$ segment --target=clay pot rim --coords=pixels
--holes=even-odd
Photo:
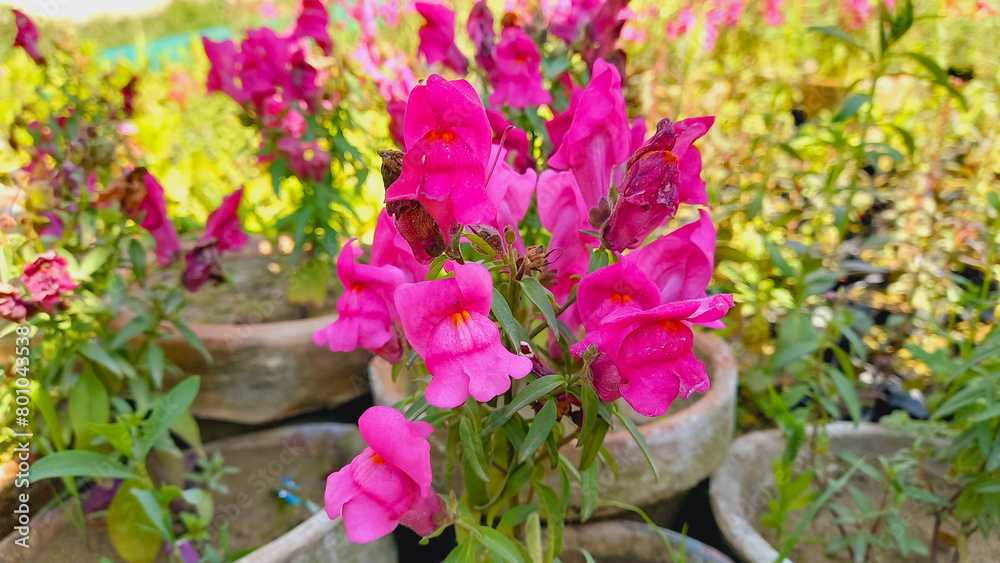
[[[718,549],[702,541],[665,527],[656,526],[665,535],[675,549],[683,543],[689,560],[694,555],[701,555],[721,563],[734,561]],[[574,528],[581,533],[585,533],[590,529],[613,528],[625,528],[641,534],[655,534],[654,527],[644,522],[625,520],[611,519],[585,523],[567,524],[567,528]]]
[[[757,530],[748,518],[753,518],[757,514],[747,514],[743,501],[743,483],[736,475],[742,468],[744,458],[758,456],[767,450],[763,446],[776,442],[783,443],[784,437],[779,428],[751,432],[736,438],[731,445],[723,462],[710,478],[709,497],[711,508],[723,537],[740,559],[751,563],[776,561],[779,553]],[[851,421],[837,421],[824,426],[831,440],[849,437],[854,440],[891,437],[906,438],[906,434],[892,431],[877,423],[863,422],[856,426]],[[785,558],[782,563],[793,563],[791,559]],[[814,427],[810,425],[806,431],[811,431]]]

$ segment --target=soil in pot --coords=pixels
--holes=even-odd
[[[265,240],[253,240],[240,253],[224,254],[220,260],[226,281],[217,285],[209,281],[196,292],[187,292],[189,303],[181,312],[181,320],[189,324],[251,324],[298,320],[333,314],[340,288],[333,277],[333,265],[303,266],[302,258],[294,260]],[[326,300],[322,306],[304,305],[288,302],[289,289],[300,267],[317,267],[330,268],[331,282],[327,284]],[[160,284],[170,287],[178,283],[184,267],[182,260],[172,267],[155,270],[150,279],[151,285]]]

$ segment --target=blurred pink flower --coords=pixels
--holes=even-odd
[[[591,247],[598,247],[598,240],[593,236],[582,234],[580,229],[592,229],[588,221],[589,209],[582,196],[572,173],[547,169],[540,174],[537,185],[537,207],[542,226],[552,234],[548,248],[550,253],[550,270],[555,270],[555,277],[547,284],[559,303],[567,299],[577,282],[576,276],[587,275]],[[583,320],[575,317],[575,308],[567,311],[564,318],[571,327]]]
[[[33,262],[25,267],[21,279],[26,289],[30,292],[33,299],[43,310],[50,314],[54,312],[63,294],[79,287],[66,270],[67,260],[50,249],[41,255]]]
[[[480,264],[470,262],[460,265],[450,261],[445,264],[445,270],[455,273],[453,278],[402,285],[395,291],[395,303],[407,305],[399,310],[404,333],[415,351],[425,360],[431,379],[425,391],[428,403],[441,408],[459,407],[470,396],[481,402],[486,402],[510,389],[510,378],[521,379],[531,371],[532,363],[529,358],[511,353],[502,346],[497,326],[489,317],[493,292],[493,284],[489,271]]]
[[[276,148],[287,156],[289,168],[299,179],[317,182],[324,182],[330,171],[331,157],[328,151],[322,149],[316,141],[304,142],[294,137],[283,137],[277,141]]]
[[[548,161],[553,169],[570,169],[574,175],[588,209],[596,206],[601,199],[607,197],[609,193],[612,168],[628,159],[630,134],[620,76],[616,68],[602,60],[596,60],[592,80],[585,88],[569,128],[564,135],[558,148]]]
[[[872,7],[869,0],[841,0],[841,17],[846,27],[850,29],[855,30],[863,28],[872,15]]]
[[[685,34],[695,25],[696,19],[690,7],[686,7],[678,13],[676,18],[668,22],[666,30],[666,38],[670,41],[674,41],[681,35]]]
[[[330,55],[332,51],[332,42],[327,28],[329,20],[328,11],[322,0],[301,0],[300,11],[292,35],[292,39],[307,38],[314,39],[325,55]]]
[[[349,464],[328,477],[324,498],[325,510],[332,520],[342,515],[349,542],[362,544],[372,542],[390,533],[401,523],[424,536],[430,535],[437,529],[443,510],[443,503],[431,487],[432,475],[430,460],[430,445],[427,439],[434,430],[429,423],[421,421],[409,421],[398,411],[389,407],[375,406],[363,412],[358,422],[361,435],[369,446]]]
[[[398,146],[405,147],[403,127],[406,106],[406,102],[401,100],[388,101],[386,106],[387,112],[390,117],[390,122],[389,127],[391,136],[396,142]]]
[[[487,115],[493,135],[492,142],[497,145],[506,133],[506,138],[504,142],[504,148],[508,150],[507,154],[515,155],[510,165],[515,171],[522,174],[529,169],[534,169],[536,162],[533,156],[531,146],[526,132],[517,128],[508,129],[512,124],[508,122],[501,111],[493,109],[486,109]]]
[[[20,290],[9,284],[5,283],[0,283],[0,317],[15,323],[22,323],[26,321],[28,317],[34,315],[36,307],[34,303],[23,298]]]
[[[507,225],[511,226],[515,229],[516,245],[523,255],[525,248],[517,228],[518,223],[524,218],[533,198],[537,181],[537,174],[533,168],[520,173],[514,170],[507,162],[507,149],[500,149],[498,145],[493,145],[491,150],[490,161],[498,161],[486,186],[487,195],[497,209],[496,219],[488,223],[502,233]]]
[[[196,291],[206,282],[214,277],[221,277],[221,267],[218,259],[221,252],[239,252],[249,241],[249,237],[242,229],[242,223],[237,213],[244,191],[242,187],[225,197],[219,207],[211,212],[207,218],[205,231],[194,248],[185,255],[186,267],[182,275],[182,282],[189,291]]]
[[[494,17],[485,0],[479,0],[473,7],[467,22],[467,32],[476,50],[475,58],[479,66],[490,76],[496,69],[497,62],[496,58],[497,54],[496,38],[494,28]]]
[[[490,81],[495,91],[490,95],[489,104],[496,107],[506,103],[513,108],[521,109],[531,106],[549,105],[552,96],[542,87],[542,77],[540,65],[541,59],[540,53],[531,38],[521,28],[509,27],[503,30],[500,43],[496,49],[496,71],[491,74]]]
[[[269,19],[277,19],[280,15],[276,6],[272,1],[266,1],[261,3],[258,7],[258,14],[263,17]]]
[[[455,12],[444,6],[422,2],[416,2],[415,7],[425,21],[418,32],[420,39],[418,50],[425,58],[428,64],[442,62],[457,73],[461,75],[466,74],[468,67],[468,60],[458,49],[455,43]]]
[[[785,18],[783,12],[784,4],[785,0],[766,0],[765,24],[769,26],[779,26],[785,24]]]
[[[28,16],[16,9],[12,9],[14,16],[17,33],[12,47],[21,47],[32,59],[37,65],[44,65],[45,61],[38,47],[39,33],[38,29]]]
[[[417,85],[411,93],[405,110],[404,133],[407,151],[403,159],[401,176],[386,190],[386,204],[408,201],[418,201],[435,222],[443,238],[448,241],[460,224],[483,224],[496,217],[496,209],[486,195],[485,180],[492,135],[485,111],[474,88],[464,80],[448,81],[437,75],[432,75],[425,85]],[[399,221],[394,205],[388,210]],[[415,255],[422,258],[415,247]]]
[[[206,82],[206,87],[208,92],[220,91],[228,95],[240,104],[246,101],[249,97],[237,82],[237,74],[236,66],[238,55],[236,48],[232,40],[227,40],[220,42],[215,42],[203,36],[202,41],[206,55],[211,65]]]
[[[141,227],[149,231],[153,238],[156,246],[155,252],[159,263],[163,266],[169,265],[175,254],[180,251],[180,242],[174,225],[167,213],[166,203],[163,188],[151,173],[145,172],[144,179],[146,193],[140,205],[138,213],[134,213],[130,218],[136,221],[141,214],[142,218]]]
[[[313,340],[318,346],[326,345],[333,352],[349,352],[360,346],[382,357],[391,363],[399,362],[402,352],[402,341],[395,324],[398,317],[393,300],[393,292],[405,279],[403,271],[391,265],[375,266],[355,263],[364,252],[353,244],[357,239],[352,239],[346,243],[337,259],[337,275],[345,291],[337,301],[338,320],[313,334]]]
[[[553,118],[545,122],[545,127],[549,134],[550,140],[553,146],[552,154],[558,151],[561,145],[563,138],[573,122],[573,118],[579,105],[583,95],[584,89],[574,84],[570,83],[569,88],[569,99],[567,108],[563,112],[554,114]]]

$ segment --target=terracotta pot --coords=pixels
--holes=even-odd
[[[191,409],[195,417],[245,424],[268,424],[306,412],[335,407],[368,392],[366,366],[372,354],[360,348],[350,353],[336,353],[313,343],[313,333],[337,320],[335,313],[298,320],[268,321],[287,307],[287,278],[267,271],[270,259],[281,259],[276,254],[262,254],[259,249],[262,239],[255,239],[241,251],[224,256],[223,268],[231,278],[231,284],[218,287],[204,286],[197,295],[203,306],[199,311],[197,299],[186,306],[193,308],[193,318],[203,322],[189,322],[188,326],[201,339],[212,356],[211,364],[170,325],[163,326],[172,333],[172,337],[158,340],[168,360],[179,367],[183,374],[165,377],[167,386],[172,386],[188,375],[201,375],[201,389]],[[164,282],[180,274],[172,269],[158,271],[153,279]],[[133,314],[125,309],[113,323],[118,329],[133,318]],[[224,319],[224,324],[211,324],[217,319]],[[214,295],[218,302],[208,300]]]
[[[582,563],[586,561],[581,549],[585,550],[599,563],[657,563],[672,562],[662,536],[645,523],[612,520],[587,524],[568,526],[564,531],[563,549],[559,559],[566,563]],[[717,550],[698,541],[682,535],[674,531],[661,528],[662,532],[679,558],[683,546],[685,561],[689,563],[732,563],[731,559]]]
[[[283,427],[223,440],[207,445],[208,453],[221,452],[226,464],[240,468],[240,473],[226,476],[222,481],[230,490],[228,495],[214,494],[215,514],[211,527],[214,534],[224,523],[229,526],[231,548],[234,552],[256,546],[261,546],[240,561],[256,563],[358,561],[392,563],[397,560],[396,546],[391,535],[369,544],[359,545],[347,542],[341,518],[332,522],[322,510],[312,515],[303,505],[294,506],[276,496],[275,489],[284,488],[282,480],[287,477],[299,486],[298,495],[321,506],[327,475],[349,463],[365,446],[355,425],[323,423]],[[0,559],[6,563],[37,561],[98,561],[102,555],[119,561],[108,539],[105,520],[91,519],[84,538],[64,517],[61,510],[55,509],[31,519],[31,548],[27,550],[13,544],[15,536],[11,534],[0,543]],[[158,560],[167,561],[162,554]]]
[[[616,480],[610,469],[601,464],[599,498],[652,508],[657,522],[668,522],[673,519],[686,493],[720,465],[733,436],[738,379],[735,359],[730,348],[721,338],[705,333],[695,332],[694,354],[705,363],[712,385],[709,391],[696,397],[685,407],[658,419],[646,419],[639,427],[658,463],[660,479],[656,481],[643,454],[627,430],[618,427],[606,435],[604,445],[618,464],[619,476]],[[391,366],[380,358],[375,358],[370,365],[371,390],[376,404],[391,406],[409,394],[409,382],[402,377],[393,383],[391,376]],[[438,431],[432,437],[434,474],[444,476],[445,441]],[[575,486],[567,518],[578,519],[580,511],[580,492]],[[562,447],[561,453],[575,464],[579,460],[580,450],[572,443]],[[594,516],[607,516],[621,511],[607,506],[599,506]],[[435,487],[443,488],[444,483],[436,482]]]
[[[758,530],[759,515],[768,508],[767,489],[773,490],[774,477],[772,466],[773,460],[784,453],[785,441],[779,429],[749,433],[739,438],[733,443],[723,463],[711,478],[710,499],[714,515],[725,540],[739,559],[747,563],[772,563],[777,560],[779,553]],[[833,459],[837,452],[849,452],[873,462],[879,456],[887,456],[914,443],[914,437],[890,432],[877,424],[863,423],[856,427],[850,422],[836,422],[825,427],[830,438],[829,453],[819,458]],[[969,541],[970,561],[1000,561],[1000,546],[987,544],[979,535]],[[911,532],[929,546],[931,530],[916,526]],[[949,561],[953,555],[949,553],[939,553],[938,560]],[[901,513],[905,520],[911,507],[904,503]],[[926,561],[911,555],[911,561]],[[803,461],[807,454],[804,450],[799,458]],[[917,507],[913,513],[925,512]],[[820,556],[826,561],[830,556]]]

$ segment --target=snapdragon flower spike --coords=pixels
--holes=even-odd
[[[44,65],[45,61],[38,47],[39,32],[36,26],[27,15],[17,10],[12,9],[14,16],[17,33],[12,47],[21,47],[32,59],[38,65]]]
[[[399,362],[402,354],[402,341],[394,323],[398,317],[393,301],[393,292],[405,279],[403,271],[393,266],[375,266],[356,263],[357,259],[363,254],[362,250],[354,245],[355,239],[351,239],[342,249],[337,262],[337,274],[345,290],[337,302],[338,319],[314,334],[313,341],[318,345],[326,345],[333,352],[349,352],[360,346],[393,363]]]
[[[325,55],[329,56],[332,52],[332,41],[327,29],[329,18],[328,11],[322,0],[302,0],[298,17],[292,34],[292,38],[312,38],[322,50]]]
[[[476,263],[457,264],[449,261],[445,265],[446,270],[455,274],[452,278],[402,285],[395,291],[395,299],[406,338],[415,351],[423,358],[432,377],[425,391],[429,404],[442,408],[452,408],[462,405],[470,395],[478,401],[486,402],[510,389],[510,378],[521,379],[531,371],[532,363],[529,358],[511,353],[502,346],[497,325],[488,318],[492,302],[493,284],[488,269]]]
[[[542,87],[541,57],[536,45],[522,28],[508,27],[503,30],[500,44],[496,47],[496,70],[489,75],[494,91],[488,99],[491,106],[500,106],[505,103],[514,108],[522,109],[531,106],[547,105],[551,103],[551,95]]]
[[[609,401],[622,397],[640,414],[653,417],[665,415],[676,396],[687,398],[691,393],[708,391],[710,384],[704,364],[693,355],[693,334],[689,324],[719,321],[733,305],[732,295],[718,295],[701,299],[668,303],[646,310],[631,308],[621,308],[602,319],[596,337],[575,344],[571,349],[575,355],[582,355],[589,345],[597,342],[598,354],[591,366],[591,375],[595,389],[602,400]]]
[[[660,302],[666,303],[703,297],[713,274],[716,243],[716,229],[708,212],[700,208],[698,220],[683,226],[626,255],[624,261],[635,265],[658,289]]]
[[[374,266],[393,266],[398,268],[404,273],[404,283],[411,283],[424,280],[429,272],[430,267],[420,263],[416,260],[408,243],[398,232],[394,222],[383,208],[377,219],[372,246],[370,264]]]
[[[25,288],[27,288],[35,302],[43,309],[50,314],[54,311],[63,294],[79,287],[66,270],[67,260],[50,249],[41,255],[32,263],[26,266],[21,279]]]
[[[466,27],[468,35],[476,49],[475,58],[478,64],[489,76],[496,70],[497,62],[497,49],[495,40],[494,17],[485,0],[479,0],[472,8]]]
[[[176,229],[167,212],[164,190],[155,177],[147,171],[144,175],[144,182],[146,193],[140,204],[140,212],[143,216],[141,227],[147,230],[153,237],[156,247],[155,251],[159,264],[163,266],[168,266],[181,248]],[[134,215],[131,219],[137,219]]]
[[[650,140],[636,151],[629,159],[616,203],[610,217],[602,229],[602,238],[612,251],[618,252],[637,247],[657,228],[676,214],[679,202],[678,193],[680,178],[678,157],[672,152],[677,138],[673,125],[669,119],[664,119],[658,124],[656,132]]]
[[[236,68],[238,53],[235,44],[231,39],[220,42],[215,42],[206,37],[202,37],[203,46],[207,57],[211,65],[206,80],[206,88],[208,92],[220,91],[229,96],[238,103],[242,104],[249,99],[249,94],[245,93],[242,87],[238,82],[238,73]]]
[[[455,44],[455,12],[445,6],[421,2],[417,2],[413,5],[425,20],[418,32],[420,42],[417,52],[423,55],[428,64],[442,62],[461,76],[467,73],[468,67],[468,59],[460,52]]]
[[[558,149],[550,158],[549,164],[553,169],[572,170],[588,209],[596,206],[601,199],[609,196],[612,167],[628,160],[630,134],[620,76],[617,69],[603,60],[597,60],[594,64],[592,81],[585,88],[569,128],[563,137]]]
[[[409,421],[398,411],[389,407],[375,406],[365,411],[358,420],[360,433],[369,446],[349,464],[328,476],[324,500],[326,513],[332,519],[342,516],[348,539],[353,543],[368,543],[390,534],[400,523],[425,536],[432,534],[437,528],[443,511],[443,504],[431,487],[430,445],[427,439],[433,431],[433,427],[425,421]]]
[[[416,86],[410,94],[404,117],[404,135],[407,151],[403,159],[400,177],[386,190],[385,200],[401,232],[413,246],[414,254],[420,260],[426,249],[418,249],[399,223],[399,215],[396,211],[399,202],[417,201],[436,223],[446,245],[461,224],[484,224],[496,217],[496,208],[486,194],[485,178],[492,137],[488,118],[476,92],[466,80],[448,81],[437,75],[432,75],[425,85]]]

